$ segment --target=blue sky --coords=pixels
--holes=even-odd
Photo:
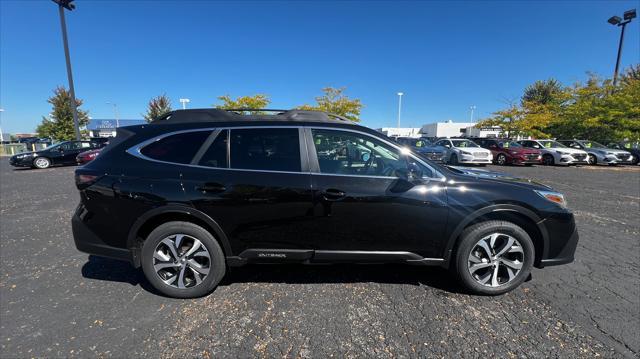
[[[140,118],[150,97],[166,93],[179,108],[179,97],[191,98],[190,107],[210,107],[221,94],[235,96],[265,93],[272,97],[272,108],[288,108],[313,101],[324,86],[347,87],[347,94],[364,101],[363,124],[372,127],[395,126],[397,113],[397,91],[403,91],[402,127],[443,120],[468,121],[470,105],[476,105],[476,117],[484,117],[504,106],[506,100],[518,98],[526,85],[536,80],[554,77],[567,84],[584,79],[586,70],[610,77],[614,67],[619,30],[605,22],[609,17],[640,6],[640,1],[553,1],[393,2],[372,1],[328,2],[100,1],[76,0],[77,9],[67,16],[76,93],[93,118],[114,118],[109,101],[117,103],[121,118]],[[51,109],[46,101],[55,85],[68,85],[57,8],[50,0],[22,1],[1,0],[0,5],[0,104],[5,110],[2,116],[2,130],[10,133],[31,131]],[[640,62],[639,19],[627,26],[622,66]]]

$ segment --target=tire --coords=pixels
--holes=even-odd
[[[592,154],[588,154],[588,164],[591,165],[597,165],[597,158],[596,156]]]
[[[543,164],[548,166],[552,166],[555,165],[555,160],[553,156],[549,154],[545,154],[544,156],[543,154]]]
[[[531,163],[525,163],[524,166],[526,167],[530,167],[534,165]]]
[[[225,256],[220,246],[211,233],[199,226],[189,222],[174,221],[162,224],[150,233],[143,245],[141,254],[142,268],[147,279],[159,292],[170,297],[179,298],[191,298],[204,296],[212,292],[224,276],[226,271]]]
[[[451,165],[455,166],[459,165],[457,154],[453,153],[450,157],[449,162]]]
[[[50,167],[51,166],[51,162],[48,158],[44,157],[36,157],[33,161],[33,167],[39,169],[45,169]]]
[[[505,155],[503,154],[499,154],[497,157],[497,164],[502,165],[506,165],[507,163],[507,159]]]
[[[515,289],[528,278],[535,258],[534,246],[530,237],[524,229],[510,222],[493,220],[479,223],[471,226],[463,231],[456,249],[453,266],[456,275],[463,286],[473,294],[486,295],[500,295]],[[486,252],[480,242],[484,242],[493,252],[494,260]],[[495,235],[494,245],[489,244]],[[501,250],[507,251],[503,254],[497,255]],[[476,266],[475,272],[471,266]]]

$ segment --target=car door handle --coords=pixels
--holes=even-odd
[[[224,185],[217,183],[206,183],[206,184],[196,187],[197,190],[202,192],[205,193],[220,193],[226,191],[226,187]]]
[[[346,196],[346,192],[336,189],[326,189],[322,194],[325,200],[332,201],[336,201],[342,199]]]

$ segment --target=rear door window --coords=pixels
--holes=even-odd
[[[230,160],[229,167],[235,169],[265,170],[274,171],[301,172],[301,161],[299,133],[297,128],[256,128],[254,129],[231,129],[230,134]]]
[[[221,168],[227,168],[228,166],[227,146],[228,140],[228,130],[224,130],[219,133],[209,147],[204,153],[198,163],[198,165],[210,167]]]
[[[212,131],[192,131],[171,135],[160,139],[148,145],[141,149],[141,153],[145,156],[160,161],[185,164],[189,164],[196,153]]]

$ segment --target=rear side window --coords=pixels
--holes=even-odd
[[[165,137],[150,144],[141,149],[141,153],[145,156],[157,160],[168,162],[187,164],[190,163],[196,153],[208,136],[210,135],[211,131],[195,131],[176,134]]]
[[[198,163],[198,165],[210,167],[221,168],[228,168],[227,157],[227,150],[228,134],[228,130],[223,130],[218,134],[213,142],[205,152]]]
[[[230,168],[239,169],[268,170],[277,171],[300,172],[301,168],[300,145],[298,132],[298,128],[267,128],[263,129],[232,129],[230,133]]]

